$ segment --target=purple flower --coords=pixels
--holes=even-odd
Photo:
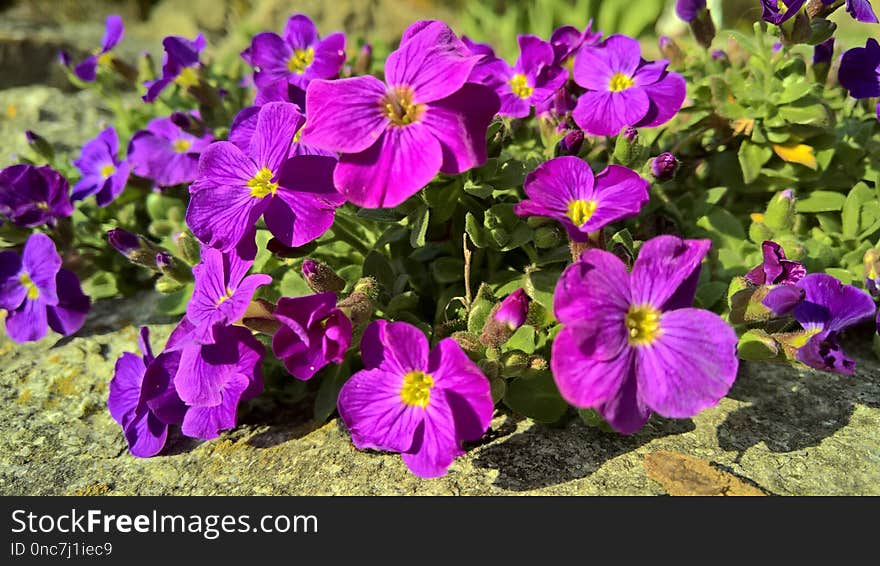
[[[870,0],[846,0],[845,6],[848,13],[855,19],[861,22],[870,23],[878,23],[878,19],[872,8]],[[824,5],[832,4],[837,0],[823,0]]]
[[[564,68],[554,65],[554,51],[551,44],[533,35],[519,35],[518,40],[521,54],[513,67],[506,64],[493,68],[493,80],[485,84],[494,89],[501,102],[498,115],[520,118],[528,116],[532,108],[548,99],[566,83],[569,74]]]
[[[573,129],[568,132],[557,144],[555,151],[556,156],[576,156],[581,150],[585,137],[583,132],[578,129]]]
[[[616,33],[596,46],[583,46],[574,61],[574,81],[588,90],[579,97],[573,116],[576,123],[589,134],[610,136],[617,135],[625,126],[642,127],[654,127],[665,123],[673,117],[681,107],[686,95],[686,84],[681,75],[667,70],[668,60],[649,62],[642,59],[639,41]]]
[[[179,398],[173,386],[173,377],[179,365],[180,351],[164,352],[154,358],[150,345],[148,327],[141,327],[139,341],[142,357],[130,352],[123,353],[116,363],[114,376],[109,385],[108,408],[111,415],[122,428],[131,453],[135,456],[145,458],[159,454],[166,443],[169,425],[182,422],[186,407]]]
[[[69,335],[77,331],[84,322],[90,306],[90,299],[82,292],[78,278],[70,271],[61,268],[61,259],[52,240],[43,233],[33,233],[27,240],[21,255],[13,251],[0,252],[0,308],[7,310],[6,331],[12,340],[19,343],[39,340],[45,336],[49,328],[62,335]]]
[[[168,36],[163,39],[164,56],[163,58],[162,77],[156,80],[144,82],[147,91],[143,98],[144,102],[153,102],[165,88],[174,82],[186,88],[197,85],[199,81],[198,70],[200,52],[206,48],[206,41],[202,35],[198,34],[192,41],[178,36]]]
[[[333,186],[334,158],[302,154],[288,159],[291,142],[304,119],[292,103],[274,102],[261,106],[254,134],[246,152],[228,141],[214,142],[203,152],[199,162],[199,176],[190,187],[191,198],[186,214],[187,222],[193,233],[205,244],[226,252],[237,245],[263,214],[267,228],[286,246],[297,247],[316,239],[332,225],[336,208],[345,202]]]
[[[308,380],[318,371],[330,363],[341,363],[351,342],[352,332],[352,324],[348,318],[336,305],[337,296],[333,291],[299,297],[282,297],[278,302],[274,313],[275,317],[282,325],[273,337],[272,348],[274,355],[283,362],[289,373],[300,380]]]
[[[762,8],[762,19],[778,26],[785,22],[795,15],[801,8],[805,4],[806,0],[780,0],[765,0],[761,0]]]
[[[129,143],[128,152],[128,161],[134,174],[154,181],[158,187],[167,187],[191,182],[197,177],[199,157],[214,139],[210,132],[198,137],[186,132],[169,117],[152,119],[146,129],[136,132]]]
[[[343,153],[333,175],[335,184],[349,201],[359,206],[372,208],[397,206],[431,181],[438,172],[457,174],[484,163],[487,159],[486,134],[489,124],[499,108],[498,97],[486,86],[466,82],[477,60],[446,24],[438,21],[415,22],[405,33],[399,49],[387,56],[385,70],[386,84],[369,75],[332,81],[316,80],[309,84],[306,101],[309,117],[302,135],[302,143]]]
[[[212,333],[216,324],[231,325],[243,317],[257,289],[272,282],[272,277],[262,274],[246,275],[253,263],[256,252],[255,246],[239,245],[238,249],[225,252],[203,246],[201,253],[201,262],[192,269],[195,280],[193,295],[187,306],[186,315],[195,328],[190,339],[202,343],[210,343],[214,341]]]
[[[678,167],[679,163],[674,154],[670,152],[663,152],[651,161],[651,170],[653,177],[659,181],[666,181],[673,178]]]
[[[115,249],[121,254],[127,257],[133,252],[141,248],[141,240],[139,236],[122,229],[116,228],[108,231],[107,234],[108,241],[114,249]]]
[[[706,0],[677,0],[675,10],[678,17],[682,20],[689,23],[697,17],[698,13],[706,8]]]
[[[551,36],[550,40],[554,53],[554,60],[553,64],[557,66],[568,65],[573,60],[580,48],[584,45],[596,45],[600,40],[603,32],[592,32],[592,20],[590,20],[583,32],[571,26],[563,26],[555,29]]]
[[[345,61],[345,35],[341,33],[334,33],[320,40],[315,24],[306,16],[299,13],[288,18],[283,38],[272,32],[260,33],[254,37],[250,46],[240,55],[255,68],[254,81],[259,88],[281,81],[294,85],[304,90],[311,80],[336,78]]]
[[[228,140],[244,152],[247,152],[256,129],[260,107],[256,105],[244,108],[234,117],[228,136]],[[318,155],[336,158],[337,153],[309,146],[301,143],[300,136],[304,122],[300,121],[294,134],[293,141],[288,152],[288,157],[293,157],[299,155]]]
[[[880,44],[875,38],[868,39],[864,48],[860,47],[851,49],[844,53],[841,60],[838,76],[839,83],[849,91],[850,95],[857,99],[876,97],[880,96]],[[877,116],[880,121],[880,103],[877,105]]]
[[[117,15],[111,15],[106,18],[105,25],[105,34],[103,38],[101,47],[81,62],[74,67],[73,71],[76,76],[83,81],[88,82],[93,82],[96,77],[96,72],[99,65],[105,66],[109,65],[112,59],[110,52],[121,40],[124,34],[124,27],[122,18]],[[61,59],[64,66],[69,66],[69,55]]]
[[[493,319],[504,324],[511,330],[516,330],[525,323],[529,308],[530,299],[523,289],[520,288],[509,295],[500,303],[498,308],[492,316]]]
[[[49,166],[38,166],[22,164],[10,166],[0,171],[0,213],[18,226],[31,227],[54,223],[59,218],[71,216],[74,210],[69,198],[70,188],[66,179]]]
[[[609,165],[595,178],[589,164],[576,157],[564,156],[549,160],[527,175],[524,186],[528,199],[517,204],[514,210],[520,216],[543,216],[556,219],[564,226],[573,241],[582,242],[587,241],[589,232],[594,232],[615,221],[636,215],[649,200],[648,191],[649,183],[632,170],[618,165]]]
[[[838,339],[839,334],[848,327],[862,323],[873,317],[875,312],[875,305],[869,294],[851,285],[845,285],[832,276],[822,273],[814,273],[804,277],[798,284],[805,292],[805,299],[793,310],[793,316],[807,332],[809,339],[797,352],[797,360],[811,367],[831,372],[850,375],[854,372],[855,362],[844,353],[839,344]]]
[[[830,64],[833,57],[835,37],[831,37],[825,41],[815,45],[813,55],[813,65],[822,64]]]
[[[194,328],[185,318],[170,338],[165,351],[180,351],[180,365],[174,377],[175,390],[188,407],[182,422],[182,432],[187,436],[205,439],[216,438],[221,430],[235,428],[237,408],[240,402],[248,400],[258,395],[263,389],[261,363],[266,349],[245,327],[216,325],[213,334],[215,342],[211,344],[200,344],[191,340]]]
[[[790,285],[798,283],[806,274],[806,270],[800,262],[787,260],[784,251],[780,245],[772,241],[763,241],[762,248],[764,261],[746,274],[745,279],[754,285]]]
[[[627,434],[640,430],[653,411],[668,418],[688,418],[717,403],[730,389],[738,369],[736,333],[721,317],[707,310],[691,308],[701,263],[710,246],[709,240],[685,240],[672,236],[659,236],[644,243],[630,274],[616,255],[597,249],[590,249],[564,271],[555,291],[554,311],[563,328],[553,342],[551,368],[562,396],[575,407],[596,409],[616,431]]]
[[[488,430],[494,408],[488,380],[452,338],[444,338],[430,352],[428,342],[420,330],[405,322],[376,321],[367,328],[361,343],[365,369],[354,374],[343,386],[338,399],[339,414],[351,434],[354,445],[359,449],[376,449],[402,453],[403,460],[412,472],[424,479],[444,475],[454,458],[464,453],[461,447],[462,441],[476,441]]]
[[[127,162],[118,158],[118,137],[115,129],[111,126],[102,131],[98,135],[83,146],[79,159],[72,161],[82,174],[81,180],[75,184],[71,197],[72,201],[81,200],[95,194],[97,204],[102,207],[106,206],[118,197],[125,187],[129,176],[130,168]]]

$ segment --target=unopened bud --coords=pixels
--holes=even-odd
[[[351,293],[348,297],[339,302],[337,306],[345,312],[355,327],[361,326],[370,320],[372,316],[374,308],[373,303],[369,296],[365,292],[356,291]]]
[[[774,231],[791,231],[793,227],[796,207],[796,199],[793,190],[787,189],[780,192],[770,199],[762,222],[769,228]]]
[[[364,75],[369,74],[372,67],[373,57],[373,49],[371,43],[365,43],[360,49],[353,66],[353,74],[358,75]]]
[[[864,263],[866,283],[866,289],[876,298],[880,298],[880,250],[873,248],[869,248],[865,254],[864,259]]]
[[[181,257],[191,265],[195,265],[200,262],[200,243],[189,232],[183,231],[177,236],[176,241]]]
[[[673,178],[678,167],[679,162],[671,152],[664,152],[653,159],[651,163],[651,170],[654,177],[659,181],[667,181]]]
[[[643,163],[646,156],[646,149],[640,140],[639,135],[637,130],[631,127],[626,127],[617,138],[614,149],[613,156],[614,161],[622,165],[632,168],[636,168]]]
[[[665,35],[659,37],[659,47],[662,55],[673,65],[679,65],[684,59],[684,53],[675,41],[671,38]]]
[[[372,300],[378,299],[379,293],[379,283],[372,277],[363,277],[356,282],[353,289],[353,293],[362,293]]]
[[[133,263],[150,269],[155,271],[159,270],[156,261],[157,254],[166,251],[142,236],[131,233],[122,229],[116,228],[108,231],[106,235],[111,246]]]
[[[327,265],[312,259],[304,259],[302,266],[302,273],[309,287],[316,293],[329,292],[341,293],[346,285],[345,280],[340,277]]]
[[[828,75],[832,63],[834,48],[834,38],[832,37],[814,46],[813,59],[813,65],[812,69],[815,80],[820,83],[826,83]]]
[[[517,377],[521,376],[528,367],[529,363],[529,354],[520,350],[512,350],[502,355],[501,360],[501,376],[506,378]]]
[[[505,343],[519,327],[525,323],[529,308],[530,299],[523,289],[518,289],[493,308],[483,328],[480,338],[480,342],[487,346],[498,348]]]
[[[155,261],[158,271],[164,275],[173,279],[179,282],[185,282],[192,281],[193,277],[191,267],[172,255],[166,251],[161,251],[155,255]]]
[[[173,293],[183,288],[184,284],[169,276],[164,275],[156,280],[155,287],[156,291],[163,294],[168,294]]]
[[[697,14],[696,18],[689,22],[692,32],[695,38],[700,45],[707,49],[711,46],[713,40],[716,34],[716,30],[709,9],[703,9]]]
[[[25,135],[27,142],[30,147],[38,156],[50,161],[54,158],[54,150],[49,142],[44,138],[31,130],[26,130]]]
[[[575,129],[568,132],[557,144],[555,148],[555,156],[577,156],[583,146],[584,138],[584,132],[578,129]]]
[[[458,331],[452,333],[450,337],[465,351],[471,359],[476,360],[483,359],[485,348],[480,342],[478,336],[466,331]]]

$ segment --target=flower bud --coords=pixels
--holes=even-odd
[[[36,155],[50,162],[54,157],[54,150],[49,142],[44,138],[31,130],[25,130],[25,136],[28,144]]]
[[[771,199],[764,215],[763,223],[769,228],[774,231],[784,231],[789,232],[793,229],[796,206],[796,198],[792,189],[787,189],[780,192]]]
[[[108,231],[106,235],[111,246],[127,258],[130,262],[155,271],[159,270],[156,261],[157,254],[166,251],[142,236],[131,233],[122,229],[116,228]]]
[[[614,149],[613,156],[614,161],[618,163],[631,168],[640,166],[644,161],[646,149],[640,140],[638,131],[634,128],[626,127],[617,138]]]
[[[353,66],[353,74],[358,75],[364,75],[369,74],[373,60],[373,49],[371,43],[365,43],[360,49]]]
[[[156,280],[155,287],[156,291],[163,294],[168,294],[173,293],[183,288],[183,284],[173,278],[166,275],[164,275]]]
[[[479,341],[484,345],[497,348],[505,343],[519,327],[523,325],[528,314],[530,299],[523,289],[518,289],[493,308],[483,328]]]
[[[130,253],[141,248],[141,240],[138,236],[123,229],[112,229],[107,232],[107,238],[110,245],[120,253],[128,257]]]
[[[681,49],[673,39],[664,35],[659,37],[659,47],[662,55],[673,65],[679,65],[684,59],[684,55]]]
[[[353,293],[362,293],[372,300],[378,299],[379,293],[379,283],[372,277],[363,277],[357,281],[353,289]]]
[[[169,277],[181,283],[185,282],[192,281],[193,277],[191,267],[173,256],[168,252],[163,250],[156,254],[155,259],[155,263],[157,268],[164,276]]]
[[[183,231],[178,234],[176,238],[176,242],[182,258],[191,265],[199,263],[201,254],[199,242],[188,231]]]
[[[709,9],[703,9],[698,14],[696,18],[689,23],[692,32],[695,38],[700,45],[707,49],[711,46],[713,40],[716,34],[716,30]]]
[[[880,298],[880,250],[873,248],[869,248],[865,254],[864,259],[864,263],[866,282],[866,289],[876,298]]]
[[[584,138],[584,132],[578,129],[575,129],[568,132],[557,144],[555,148],[555,154],[557,157],[562,156],[577,156],[583,146]]]
[[[671,152],[664,152],[653,159],[651,163],[651,170],[654,177],[660,182],[671,180],[674,176],[679,164],[678,160],[676,158]]]
[[[834,47],[834,38],[832,37],[814,46],[813,59],[813,65],[812,70],[815,80],[820,83],[826,83],[833,59]]]
[[[331,291],[339,294],[345,288],[346,284],[345,280],[340,277],[327,265],[312,259],[304,259],[302,266],[302,273],[308,285],[314,292],[319,293]]]
[[[479,338],[475,335],[466,331],[458,331],[452,333],[450,337],[464,350],[472,360],[479,360],[483,358],[485,350],[485,347],[479,342]]]
[[[528,369],[529,363],[529,354],[520,350],[512,350],[501,356],[501,376],[506,378],[519,377]]]

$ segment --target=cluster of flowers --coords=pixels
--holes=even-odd
[[[254,235],[260,219],[281,246],[299,247],[314,241],[333,226],[337,209],[347,203],[368,209],[399,206],[441,174],[457,175],[487,162],[487,130],[496,117],[552,116],[570,148],[588,136],[637,136],[635,128],[656,127],[672,119],[685,102],[686,82],[663,61],[646,61],[635,38],[563,27],[546,40],[530,35],[519,37],[520,55],[514,66],[496,56],[491,47],[458,36],[442,21],[419,21],[410,26],[385,62],[384,81],[369,75],[338,78],[345,63],[345,36],[339,32],[322,38],[306,15],[293,15],[282,34],[259,33],[240,56],[253,67],[254,102],[234,116],[226,140],[216,140],[197,112],[178,112],[155,120],[133,135],[122,159],[117,132],[110,126],[85,145],[75,164],[82,176],[71,192],[66,180],[48,167],[12,166],[0,175],[0,213],[21,226],[49,225],[72,214],[72,202],[93,196],[100,207],[119,197],[131,174],[150,180],[157,189],[188,184],[187,225],[200,243],[200,262],[193,267],[194,290],[184,316],[159,354],[154,356],[146,327],[141,330],[140,354],[126,353],[118,360],[107,406],[123,430],[132,454],[145,458],[162,452],[172,425],[188,436],[210,440],[235,425],[238,405],[263,391],[261,365],[266,349],[246,323],[259,319],[261,332],[271,335],[271,350],[294,378],[307,381],[328,364],[341,363],[357,335],[363,367],[341,387],[337,408],[357,447],[400,452],[412,472],[424,477],[443,475],[466,441],[476,441],[488,431],[494,408],[489,380],[455,340],[446,337],[431,347],[423,332],[409,323],[373,320],[374,281],[361,280],[346,297],[339,297],[346,285],[328,266],[312,260],[303,262],[303,275],[315,294],[281,298],[274,304],[254,297],[272,278],[250,271],[258,251]],[[638,215],[649,199],[650,182],[626,166],[610,165],[596,175],[584,160],[567,154],[538,165],[524,180],[525,198],[514,209],[517,215],[551,218],[563,225],[577,253],[555,287],[553,311],[562,327],[552,345],[551,369],[561,395],[574,407],[595,409],[615,430],[629,435],[644,426],[651,414],[685,419],[717,403],[729,390],[738,374],[737,333],[720,315],[692,306],[709,241],[660,236],[644,242],[631,269],[614,254],[598,249],[594,235],[612,223]],[[751,286],[767,288],[766,305],[780,317],[791,313],[809,335],[792,352],[802,363],[833,371],[851,372],[853,363],[840,352],[835,338],[842,329],[875,313],[869,295],[823,274],[807,275],[768,243],[765,262],[746,276]],[[65,335],[79,328],[89,307],[75,277],[64,269],[49,236],[34,233],[21,254],[0,253],[0,307],[8,309],[7,330],[15,341],[39,339],[49,326]],[[205,40],[167,37],[161,77],[143,84],[150,103],[173,83],[205,96],[200,56]],[[484,327],[481,342],[499,344],[525,323],[530,301],[521,288],[499,304]],[[123,66],[111,53],[124,34],[121,19],[111,16],[101,49],[72,69],[81,81],[93,81],[100,66]],[[142,237],[115,229],[107,237],[125,255],[148,254],[161,266],[173,261]],[[705,2],[678,2],[682,19],[706,22]],[[675,167],[675,157],[666,153],[653,161],[654,176],[662,180]],[[850,58],[863,67],[878,47],[870,44]],[[852,14],[862,14],[859,2],[846,3]],[[853,94],[870,92],[861,82]]]

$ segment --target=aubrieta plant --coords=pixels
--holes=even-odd
[[[135,457],[159,456],[173,433],[208,440],[235,426],[255,396],[272,395],[301,407],[311,399],[318,422],[338,414],[357,448],[400,453],[406,465],[421,478],[444,475],[457,457],[486,435],[498,410],[553,424],[577,418],[608,433],[635,434],[652,418],[686,419],[716,404],[730,391],[744,359],[848,375],[856,371],[848,339],[875,333],[880,285],[880,51],[877,42],[843,47],[828,16],[842,8],[860,22],[877,22],[870,1],[754,1],[762,16],[751,34],[717,29],[705,1],[677,1],[674,13],[691,28],[693,39],[661,37],[658,50],[613,30],[561,26],[550,34],[521,33],[516,57],[501,58],[493,47],[437,21],[415,21],[390,52],[332,30],[321,30],[303,13],[252,38],[236,63],[214,60],[204,38],[166,37],[160,70],[147,58],[131,65],[113,51],[123,37],[123,20],[111,15],[102,45],[80,63],[60,56],[74,84],[99,91],[116,117],[112,124],[95,124],[94,138],[72,155],[60,155],[37,132],[26,132],[31,152],[0,172],[0,301],[8,337],[19,343],[80,330],[92,302],[154,288],[163,296],[155,308],[179,321],[161,350],[141,328],[139,353],[123,353],[109,382],[108,408]]]

